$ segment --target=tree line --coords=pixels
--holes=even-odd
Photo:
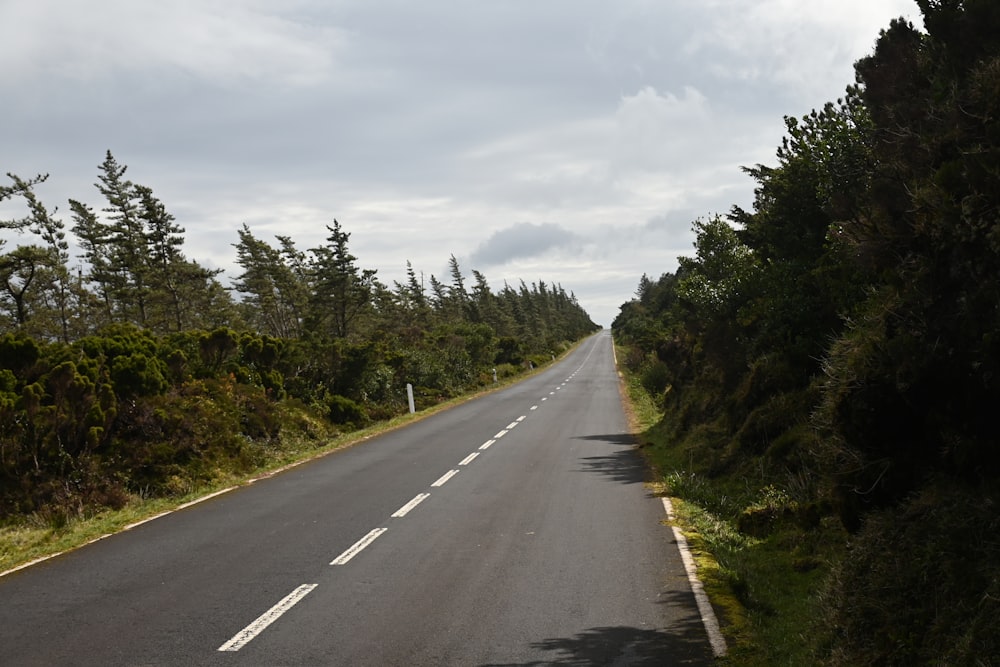
[[[788,117],[776,165],[745,168],[755,185],[753,208],[694,222],[694,253],[657,279],[642,276],[635,299],[623,305],[612,327],[617,339],[628,346],[627,362],[665,411],[663,426],[673,444],[698,452],[701,468],[710,478],[752,469],[788,491],[813,520],[835,515],[850,533],[851,554],[834,572],[826,595],[829,660],[836,664],[988,664],[1000,654],[1000,578],[996,504],[1000,497],[1000,448],[994,416],[1000,397],[1000,7],[990,0],[918,1],[925,22],[923,32],[901,18],[880,34],[873,53],[855,63],[856,80],[844,97],[801,118]]]
[[[9,185],[0,185],[0,201],[24,204],[24,217],[0,222],[15,247],[0,239],[0,518],[46,513],[60,521],[107,506],[120,506],[136,495],[175,495],[227,472],[252,468],[284,445],[290,432],[316,440],[406,411],[405,384],[413,384],[419,406],[426,406],[544,363],[597,328],[571,292],[541,281],[492,290],[485,275],[474,270],[469,281],[453,254],[446,283],[431,275],[426,283],[408,261],[405,281],[386,286],[349,251],[350,234],[334,219],[318,247],[301,250],[289,236],[261,239],[243,224],[233,242],[240,274],[224,287],[221,274],[185,256],[184,230],[150,188],[126,179],[126,169],[109,151],[98,169],[99,210],[77,199],[69,200],[70,228],[35,192],[47,175],[25,178],[8,173]],[[74,235],[81,253],[74,265],[66,233]]]

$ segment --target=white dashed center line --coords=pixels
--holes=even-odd
[[[416,496],[401,508],[391,515],[392,518],[402,518],[430,495],[429,493],[421,493]]]
[[[433,487],[440,487],[442,486],[455,475],[458,474],[459,470],[453,469],[446,473],[431,485]]]
[[[330,565],[344,565],[381,535],[387,531],[387,528],[378,528],[371,531],[364,537],[331,562]]]
[[[288,595],[221,646],[218,651],[234,652],[239,650],[317,587],[317,584],[303,584]],[[384,526],[371,531],[332,561],[329,565],[344,565],[367,547],[388,530]],[[392,514],[391,518],[403,518],[432,494],[420,493]],[[526,419],[526,415],[522,415],[479,447],[480,451],[487,449]],[[441,487],[453,477],[459,473],[459,469],[451,469],[430,485],[434,487]],[[470,454],[459,463],[460,467],[468,465],[480,455],[478,451]],[[553,395],[575,376],[575,371],[563,383],[550,392],[549,396]],[[210,498],[230,490],[226,489],[201,499],[197,502]],[[530,407],[530,411],[535,411],[540,407],[536,404]],[[539,401],[546,401],[548,397],[542,397]],[[183,504],[180,509],[189,506]]]
[[[317,584],[306,584],[300,586],[288,595],[221,646],[216,650],[232,652],[239,650],[252,640],[271,624],[303,598],[317,586]]]

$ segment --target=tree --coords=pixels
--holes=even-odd
[[[316,333],[332,335],[335,339],[348,337],[357,318],[372,301],[376,270],[359,268],[356,264],[357,258],[348,251],[349,233],[342,230],[338,221],[334,220],[332,227],[327,226],[329,233],[326,245],[312,249],[311,272],[314,280],[313,299],[311,306],[312,326]]]
[[[148,325],[155,331],[161,332],[174,331],[178,332],[192,328],[209,326],[218,322],[205,320],[203,314],[218,306],[217,297],[224,292],[215,288],[215,278],[222,271],[203,268],[197,263],[186,259],[181,250],[184,243],[184,229],[175,223],[175,217],[168,212],[162,202],[153,195],[151,188],[139,185],[134,187],[139,198],[140,206],[138,215],[143,225],[149,251],[148,263],[149,271],[148,283],[150,311]]]
[[[877,280],[845,331],[832,348],[826,364],[827,381],[820,415],[841,444],[844,497],[851,500],[847,521],[858,526],[861,498],[868,508],[894,504],[914,491],[930,475],[951,474],[971,481],[989,477],[1000,465],[1000,452],[989,416],[1000,398],[1000,341],[995,334],[1000,328],[1000,236],[997,232],[997,213],[1000,209],[1000,136],[996,131],[1000,94],[1000,12],[993,1],[936,2],[921,0],[927,34],[899,19],[881,34],[873,54],[857,62],[856,73],[874,126],[871,214],[844,229]]]
[[[9,302],[10,313],[14,328],[23,330],[28,321],[30,313],[30,291],[50,258],[49,253],[43,248],[36,246],[19,246],[15,250],[0,257],[0,280],[3,280],[4,300]]]
[[[118,321],[132,322],[140,326],[146,326],[148,315],[147,309],[151,290],[150,282],[151,276],[149,239],[140,212],[140,192],[135,184],[124,178],[128,166],[119,164],[109,150],[104,161],[99,167],[99,183],[95,184],[108,203],[103,210],[109,217],[106,234],[109,245],[108,268],[111,280],[110,291],[113,313]]]
[[[22,219],[0,223],[0,227],[12,228],[19,233],[29,232],[37,237],[43,245],[19,246],[16,251],[0,258],[7,294],[13,303],[18,328],[24,330],[30,313],[35,325],[30,332],[46,338],[58,338],[69,341],[73,293],[67,265],[69,258],[63,223],[50,212],[38,198],[32,188],[48,178],[42,176],[26,181],[12,174],[7,174],[14,184],[0,191],[0,199],[17,195],[25,199],[30,214]]]
[[[93,285],[101,311],[91,310],[89,315],[94,321],[95,328],[114,321],[114,299],[113,292],[114,278],[111,266],[111,255],[110,232],[106,225],[100,222],[91,207],[77,200],[69,199],[74,224],[71,229],[78,239],[83,252],[83,257],[89,268],[83,277],[87,284]]]
[[[235,245],[237,252],[237,262],[243,269],[243,273],[234,280],[233,287],[241,293],[247,320],[258,332],[286,339],[301,337],[303,314],[309,290],[304,262],[289,238],[284,240],[282,250],[278,250],[253,236],[248,226],[244,224],[238,232],[240,242]],[[300,263],[291,266],[286,262],[289,258]]]

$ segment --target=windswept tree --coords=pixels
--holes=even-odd
[[[0,275],[3,279],[6,298],[12,307],[12,315],[18,329],[45,338],[58,338],[64,341],[69,341],[73,302],[72,286],[67,266],[69,258],[63,223],[39,199],[32,188],[47,179],[46,175],[27,180],[8,174],[14,185],[0,189],[0,200],[13,196],[22,196],[28,208],[28,215],[21,219],[0,223],[0,227],[33,234],[40,242],[20,246],[13,252],[0,256]],[[27,327],[29,317],[34,320],[31,327]]]
[[[113,311],[118,321],[129,322],[142,326],[147,325],[151,275],[149,240],[141,214],[140,203],[140,193],[136,185],[124,177],[128,167],[119,163],[108,150],[104,161],[100,166],[97,188],[105,198],[107,204],[102,210],[109,217],[106,226],[110,254],[108,258],[110,286],[109,290],[113,300]]]
[[[194,328],[220,325],[220,321],[204,316],[224,305],[220,301],[225,292],[215,279],[222,271],[208,269],[186,258],[182,251],[185,230],[175,223],[175,219],[149,187],[137,185],[136,190],[140,203],[139,216],[143,223],[149,254],[147,259],[149,270],[148,280],[150,308],[148,326],[157,332],[178,331]]]
[[[115,321],[114,310],[113,278],[111,266],[111,257],[110,230],[98,218],[92,207],[78,200],[69,199],[70,207],[74,223],[71,230],[77,238],[87,266],[86,272],[82,274],[82,278],[94,293],[97,307],[90,309],[88,314],[96,328]]]
[[[70,206],[74,222],[72,230],[79,240],[87,270],[83,277],[101,306],[87,314],[95,328],[111,323],[129,323],[161,333],[182,331],[189,328],[216,326],[231,315],[231,300],[216,278],[222,271],[206,269],[183,255],[184,230],[149,187],[125,179],[126,168],[109,151],[99,169],[97,188],[106,201],[101,216],[85,203],[71,198]]]
[[[237,250],[237,262],[244,272],[233,281],[233,287],[241,294],[245,320],[258,332],[286,339],[299,338],[302,334],[304,312],[310,289],[304,257],[298,253],[290,239],[285,238],[282,242],[283,248],[279,250],[254,236],[246,224],[238,231],[239,241],[235,246]]]
[[[353,331],[353,326],[358,318],[372,302],[374,294],[376,270],[358,268],[357,258],[349,252],[348,245],[350,234],[342,229],[339,222],[334,219],[333,226],[327,226],[329,233],[326,245],[311,249],[311,274],[313,278],[313,301],[311,305],[311,325],[317,333],[324,333],[336,338],[347,338]]]

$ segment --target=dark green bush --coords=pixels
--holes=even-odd
[[[359,404],[352,400],[343,396],[337,395],[329,395],[326,400],[328,418],[334,423],[349,426],[359,426],[366,422],[366,418],[365,411]]]
[[[829,629],[828,646],[831,665],[985,665],[1000,664],[1000,541],[999,489],[993,487],[971,490],[946,484],[930,485],[901,506],[869,514],[863,529],[852,540],[850,551],[836,570],[824,598],[825,626]]]

